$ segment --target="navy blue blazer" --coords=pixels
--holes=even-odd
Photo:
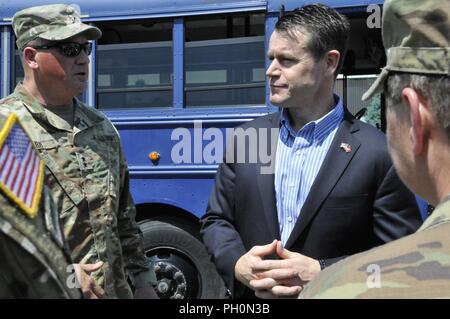
[[[345,114],[303,207],[299,218],[285,246],[289,250],[317,259],[323,259],[327,266],[345,257],[371,248],[415,232],[420,226],[422,222],[415,197],[400,180],[396,173],[388,153],[385,135],[375,128],[354,118],[346,109]],[[258,161],[254,163],[228,163],[224,161],[219,168],[209,201],[206,213],[201,220],[201,233],[202,239],[218,270],[234,297],[254,295],[248,289],[244,295],[244,287],[234,279],[234,267],[238,259],[255,245],[264,245],[280,238],[274,186],[274,174],[261,174],[261,167],[266,165]],[[280,124],[280,113],[274,113],[244,124],[241,128],[277,128]],[[350,145],[352,151],[346,152],[341,146],[342,142]],[[272,151],[272,161],[275,157],[275,151]],[[227,152],[233,151],[228,147]]]

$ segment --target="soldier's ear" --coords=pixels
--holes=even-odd
[[[37,50],[31,47],[25,47],[22,53],[22,57],[23,63],[29,67],[30,68],[34,69],[38,68],[38,64],[36,60]]]
[[[404,102],[407,106],[409,108],[409,112],[411,125],[409,133],[411,143],[413,151],[416,156],[422,155],[427,146],[429,134],[428,108],[424,106],[423,100],[416,90],[407,87],[403,89],[402,93],[402,97]]]

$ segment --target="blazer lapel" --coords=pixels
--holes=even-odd
[[[338,129],[328,152],[303,206],[298,220],[286,244],[286,248],[290,248],[318,211],[324,201],[329,195],[348,166],[348,165],[358,150],[361,144],[357,139],[353,137],[352,133],[359,130],[359,126],[352,116],[348,113],[346,113],[343,121]],[[351,149],[346,151],[340,144],[347,143]]]
[[[262,165],[259,160],[256,166],[257,186],[261,197],[263,209],[264,217],[268,226],[272,238],[280,239],[279,228],[277,210],[276,205],[274,180],[276,149],[278,137],[274,144],[275,146],[272,151],[271,148],[271,133],[268,132],[267,150],[270,150],[271,164],[273,168],[270,173],[261,173],[266,172],[264,169],[268,165]],[[268,129],[275,128],[279,128],[279,112],[275,115],[268,118]]]

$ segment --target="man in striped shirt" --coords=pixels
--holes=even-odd
[[[368,249],[414,232],[422,224],[414,196],[398,178],[387,151],[385,136],[376,129],[355,119],[343,105],[341,99],[333,93],[335,79],[341,68],[348,40],[349,24],[345,17],[328,7],[321,5],[308,5],[287,14],[278,21],[270,40],[268,55],[271,63],[266,73],[271,89],[270,102],[282,108],[281,112],[263,117],[242,126],[241,131],[257,130],[258,141],[243,142],[238,136],[227,150],[225,161],[219,169],[206,213],[202,220],[202,238],[218,269],[233,296],[270,298],[281,297],[296,297],[305,283],[309,282],[324,268],[345,257]],[[269,145],[277,149],[269,155],[274,167],[273,172],[263,170],[265,164],[261,156],[261,147]],[[240,155],[243,149],[257,152],[260,160],[255,163]],[[272,141],[267,141],[268,134],[259,134],[266,129],[279,130]]]

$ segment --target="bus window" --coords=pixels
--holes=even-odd
[[[263,14],[241,14],[230,16],[222,16],[203,18],[187,18],[185,24],[185,89],[186,107],[265,105],[265,65],[264,30],[265,18]]]
[[[7,93],[3,91],[3,83],[4,79],[3,72],[4,74],[3,69],[2,52],[2,37],[0,32],[0,100],[3,96],[3,93]]]
[[[102,109],[121,108],[168,107],[172,105],[172,70],[173,66],[172,59],[172,22],[165,21],[144,20],[137,22],[121,21],[96,24],[103,31],[103,36],[99,39],[97,51],[97,106]]]
[[[342,97],[344,96],[344,85],[346,88],[345,103],[349,111],[354,115],[362,112],[361,120],[374,126],[380,129],[381,127],[381,109],[380,94],[378,94],[368,101],[362,101],[361,97],[369,88],[376,79],[376,75],[350,75],[345,78],[340,74],[337,79],[335,85],[335,93]]]
[[[23,81],[24,77],[24,72],[21,61],[19,53],[16,48],[16,50],[14,56],[13,67],[14,71],[14,75],[11,78],[13,82],[12,84],[12,88],[14,88],[19,82]]]
[[[364,108],[369,108],[372,100],[366,101],[362,101],[361,98],[363,94],[367,91],[376,78],[376,75],[350,75],[345,79],[347,88],[346,105],[349,111],[353,114],[355,114]],[[344,77],[341,75],[339,75],[336,81],[335,86],[335,91],[339,96],[343,97]]]
[[[366,23],[367,19],[365,12],[351,12],[348,17],[351,25],[351,29],[348,50],[343,65],[342,73],[337,78],[335,86],[335,92],[343,98],[343,102],[352,114],[360,116],[362,120],[378,128],[381,128],[381,103],[379,94],[375,96],[369,101],[362,101],[361,98],[375,80],[377,74],[386,61],[382,44],[381,34],[379,29],[372,29],[368,28]]]

